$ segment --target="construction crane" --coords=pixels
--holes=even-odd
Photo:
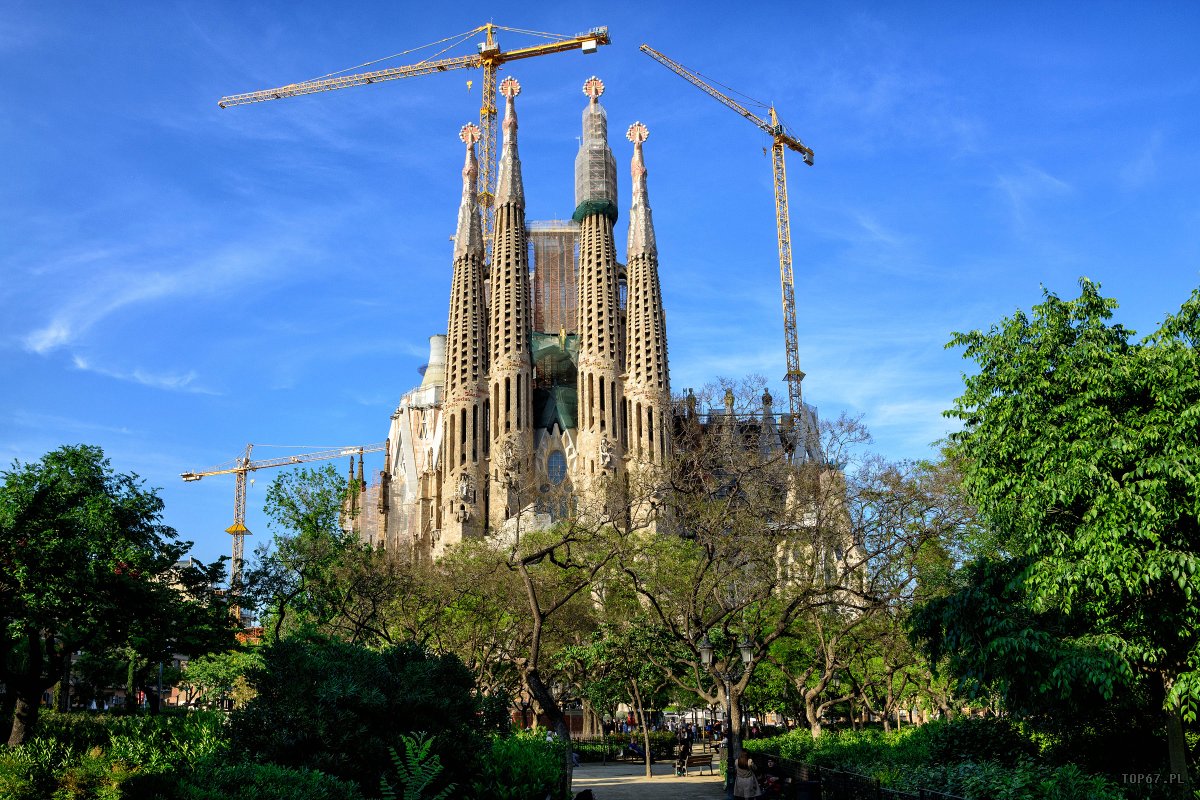
[[[185,482],[198,481],[205,477],[229,474],[235,475],[235,500],[233,524],[225,530],[233,536],[233,554],[230,579],[230,594],[236,604],[242,584],[242,570],[244,558],[244,538],[251,532],[245,527],[247,479],[249,473],[260,470],[333,459],[344,456],[360,456],[360,465],[363,454],[389,450],[389,440],[384,442],[366,445],[332,448],[313,452],[252,461],[251,456],[254,444],[247,444],[243,454],[234,460],[231,465],[220,465],[207,470],[181,473],[181,477]]]
[[[786,173],[785,150],[797,151],[807,165],[813,166],[813,151],[795,136],[791,135],[780,121],[773,105],[767,108],[768,119],[764,119],[706,81],[698,74],[647,45],[642,43],[640,50],[709,95],[752,122],[772,138],[772,153],[775,201],[787,368],[786,379],[788,387],[790,415],[794,425],[805,424],[801,386],[804,375],[800,368]]]
[[[610,44],[607,26],[599,26],[573,36],[544,33],[500,26],[487,23],[463,34],[446,38],[425,47],[452,42],[435,55],[440,55],[478,33],[485,33],[485,40],[478,43],[478,52],[470,55],[421,61],[415,64],[353,74],[337,74],[281,87],[222,97],[217,104],[222,108],[242,105],[460,69],[483,69],[483,83],[480,119],[483,148],[480,158],[481,167],[478,182],[480,204],[484,212],[483,229],[486,251],[490,260],[494,223],[494,198],[497,176],[497,134],[496,115],[497,71],[507,62],[577,49],[587,54],[596,52],[598,46]],[[547,43],[505,51],[501,51],[494,35],[497,30],[549,38]]]

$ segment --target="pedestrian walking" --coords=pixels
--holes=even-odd
[[[759,787],[756,773],[753,762],[745,751],[738,756],[735,772],[734,790],[733,794],[734,798],[755,798],[759,796]]]

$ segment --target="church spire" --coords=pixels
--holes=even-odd
[[[501,82],[499,89],[506,102],[503,149],[499,166],[491,276],[491,292],[489,332],[491,348],[489,380],[490,413],[489,468],[489,524],[498,529],[521,508],[520,490],[526,488],[532,472],[533,434],[533,398],[531,348],[532,328],[527,241],[523,190],[517,146],[517,122],[514,99],[520,92],[520,84],[510,76]]]
[[[617,202],[615,162],[607,140],[607,114],[598,101],[604,90],[604,83],[594,75],[585,82],[583,90],[590,100],[583,113],[583,133],[575,164],[575,196],[577,207],[572,218],[577,222],[594,213],[602,213],[613,223],[617,218]]]
[[[633,463],[661,467],[670,449],[670,398],[665,321],[658,270],[658,257],[647,189],[647,176],[642,147],[650,133],[642,122],[636,122],[628,128],[627,137],[635,145],[631,166],[633,189],[627,252],[628,294],[626,321],[625,401],[627,405],[629,447]]]
[[[498,170],[496,204],[513,203],[525,207],[521,166],[517,150],[517,134],[518,122],[513,99],[520,93],[520,85],[514,78],[508,77],[500,84],[500,92],[505,98],[505,115],[503,123],[503,143]]]
[[[634,145],[634,153],[631,166],[632,186],[632,201],[629,224],[627,255],[628,260],[646,253],[657,254],[655,237],[647,188],[647,172],[644,162],[642,145],[649,136],[648,128],[642,122],[636,122],[628,128],[627,137]]]
[[[617,217],[615,163],[607,142],[607,118],[599,100],[605,85],[594,76],[584,83],[584,92],[590,100],[583,114],[583,136],[576,160],[576,210],[573,218],[580,223],[578,283],[577,438],[573,482],[578,487],[590,486],[605,475],[615,477],[623,468],[626,411],[621,381],[624,328],[620,322],[619,271],[613,237],[613,225]]]
[[[460,138],[466,146],[466,161],[463,171],[463,194],[456,233],[446,346],[445,383],[440,465],[442,493],[440,539],[430,543],[434,557],[463,539],[481,537],[486,529],[484,490],[486,470],[486,441],[485,436],[488,362],[482,231],[476,188],[478,169],[474,147],[481,137],[477,125],[469,124],[460,129]]]
[[[480,139],[480,129],[473,124],[469,123],[460,130],[460,138],[466,145],[466,156],[463,171],[463,191],[454,243],[454,255],[456,259],[465,255],[483,252],[482,224],[480,218],[476,189],[479,169],[474,146]]]

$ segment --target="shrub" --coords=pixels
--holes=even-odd
[[[543,736],[531,733],[524,733],[509,737],[493,737],[488,755],[482,761],[482,775],[474,782],[475,796],[481,800],[543,800],[548,797],[558,800],[566,800],[562,794],[554,794],[564,767],[565,744],[559,740],[549,741]]]
[[[445,767],[440,784],[469,785],[476,773],[478,756],[487,746],[479,721],[480,705],[471,674],[457,657],[433,655],[416,644],[404,644],[378,652],[333,639],[311,634],[279,641],[262,649],[263,666],[248,675],[258,694],[232,716],[232,747],[250,759],[303,769],[315,769],[358,784],[366,796],[378,796],[380,778],[389,761],[388,747],[402,748],[401,735],[426,730],[434,739],[433,751]]]
[[[49,795],[53,786],[54,767],[60,758],[48,752],[46,748],[39,748],[39,743],[35,741],[17,748],[0,748],[0,797],[13,800],[39,800]]]
[[[171,796],[177,774],[187,771],[196,760],[225,754],[224,716],[217,713],[198,713],[183,715],[117,715],[102,713],[45,713],[33,738],[21,747],[0,750],[0,797],[16,800],[87,800]]]
[[[596,762],[615,759],[620,753],[627,739],[610,736],[604,736],[599,738],[575,741],[571,744],[582,762]]]
[[[225,764],[210,759],[197,766],[193,773],[183,778],[170,796],[171,800],[360,800],[363,796],[355,785],[314,770],[294,769],[274,764],[252,763]]]
[[[1008,719],[994,718],[960,718],[953,720],[938,720],[919,727],[909,729],[913,736],[924,741],[928,759],[936,763],[952,763],[965,760],[978,761],[992,761],[1013,766],[1022,759],[1037,755],[1039,748]]]
[[[446,800],[456,788],[455,784],[451,784],[434,793],[427,794],[426,790],[437,781],[443,770],[439,757],[431,751],[432,741],[428,739],[425,733],[421,732],[413,736],[401,736],[405,755],[400,755],[395,748],[388,748],[396,776],[395,782],[390,782],[386,779],[381,779],[380,789],[384,800],[397,800],[396,790],[397,785],[403,792],[403,800]]]
[[[1036,759],[1040,748],[1007,720],[963,718],[936,722],[887,734],[877,730],[827,732],[814,741],[807,730],[800,729],[783,736],[749,741],[746,749],[868,776],[891,788],[908,791],[924,789],[946,792],[974,800],[1111,800],[1125,797],[1123,790],[1103,776],[1089,775],[1072,763],[1056,767]]]

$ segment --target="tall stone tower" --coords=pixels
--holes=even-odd
[[[605,85],[595,76],[584,83],[584,92],[590,99],[583,113],[583,137],[575,165],[576,210],[572,218],[581,225],[579,251],[577,457],[575,461],[574,485],[586,491],[596,486],[600,477],[620,475],[623,466],[622,373],[620,336],[624,333],[619,323],[618,268],[612,230],[617,217],[615,163],[607,142],[607,116],[599,101]]]
[[[575,162],[575,209],[572,219],[527,223],[515,104],[521,86],[510,76],[498,88],[506,103],[495,202],[495,234],[490,273],[485,261],[480,210],[475,192],[477,127],[465,125],[462,134],[467,150],[454,251],[448,332],[431,340],[430,368],[420,386],[404,394],[391,420],[387,478],[360,499],[356,530],[374,544],[387,531],[386,546],[407,549],[417,559],[438,558],[463,539],[482,536],[506,542],[535,527],[542,528],[576,515],[630,520],[654,526],[661,522],[651,492],[671,451],[672,418],[665,323],[655,233],[648,199],[643,147],[649,131],[639,122],[631,127],[633,183],[626,266],[618,262],[613,233],[618,216],[616,164],[607,140],[607,114],[599,101],[605,86],[594,76],[584,83],[583,137]],[[626,485],[636,492],[627,506],[617,490]]]
[[[485,530],[486,444],[485,436],[488,364],[486,314],[484,290],[484,252],[480,211],[476,197],[478,168],[474,147],[481,135],[478,127],[469,123],[461,129],[460,137],[466,145],[466,163],[463,170],[463,191],[454,243],[454,262],[446,346],[443,447],[441,454],[441,476],[442,524],[440,538],[432,546],[434,556],[465,538],[482,536]]]
[[[655,235],[647,191],[647,173],[643,157],[643,144],[650,133],[644,124],[636,122],[628,129],[627,138],[635,144],[631,167],[632,183],[632,201],[629,220],[627,255],[628,289],[626,319],[626,355],[624,385],[626,416],[628,427],[628,458],[632,469],[643,473],[644,479],[650,479],[655,468],[661,468],[669,451],[669,422],[671,410],[665,319],[658,270],[658,259]]]
[[[496,197],[495,232],[491,273],[491,304],[489,329],[491,358],[490,389],[491,422],[490,426],[489,515],[491,526],[498,528],[532,498],[518,496],[531,482],[532,434],[532,371],[531,348],[532,316],[525,217],[525,203],[517,141],[517,119],[514,102],[521,89],[516,79],[508,77],[499,85],[506,104]]]

